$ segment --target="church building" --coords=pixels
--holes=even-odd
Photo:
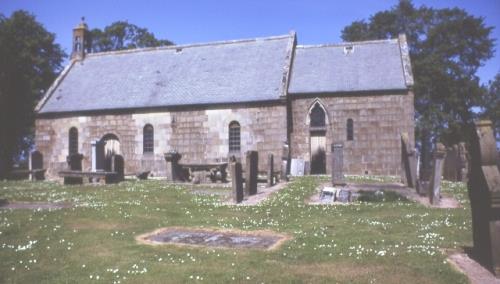
[[[317,45],[299,45],[295,32],[280,36],[96,53],[87,53],[89,44],[87,24],[82,23],[73,30],[73,48],[71,60],[36,107],[36,149],[42,153],[48,178],[56,178],[58,172],[68,168],[66,157],[77,152],[83,154],[83,171],[91,169],[91,142],[105,141],[106,152],[123,155],[126,173],[149,171],[155,176],[166,176],[165,152],[176,151],[182,154],[181,163],[204,163],[223,162],[232,156],[243,157],[247,150],[259,151],[259,167],[265,169],[267,153],[275,154],[275,169],[280,166],[283,144],[289,144],[290,158],[309,161],[311,174],[325,174],[331,171],[331,143],[342,142],[344,147],[344,173],[352,174],[399,175],[401,171],[401,149],[400,134],[407,133],[414,142],[414,96],[412,90],[413,80],[407,42],[404,35],[400,35],[397,39]]]

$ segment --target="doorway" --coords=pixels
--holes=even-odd
[[[310,131],[310,174],[326,174],[326,114],[324,109],[317,101],[312,108],[309,115],[310,125],[309,123]]]

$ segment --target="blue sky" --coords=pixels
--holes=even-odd
[[[0,13],[9,16],[14,10],[23,9],[32,12],[46,29],[56,34],[56,40],[69,54],[72,28],[78,24],[81,16],[85,17],[90,28],[102,28],[115,21],[126,20],[139,26],[148,28],[157,38],[168,39],[178,44],[247,38],[285,34],[292,30],[297,31],[299,44],[311,44],[340,42],[341,29],[355,20],[365,19],[379,11],[388,9],[396,4],[397,0],[362,1],[358,0],[341,1],[291,0],[255,0],[251,1],[223,0],[214,0],[196,1],[192,0],[162,1],[145,0],[141,1],[119,0],[87,0],[81,1],[65,0],[0,0]],[[500,39],[500,0],[442,0],[438,1],[422,0],[413,0],[416,6],[424,5],[438,8],[453,7],[457,6],[466,10],[473,15],[483,17],[487,25],[494,27],[493,38]],[[484,84],[492,79],[500,69],[500,55],[496,50],[495,57],[490,60],[477,72]]]

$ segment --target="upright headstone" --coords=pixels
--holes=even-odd
[[[458,153],[459,165],[458,172],[457,176],[459,181],[466,182],[467,182],[468,172],[468,162],[467,151],[466,146],[464,142],[462,142],[458,144]]]
[[[243,199],[244,194],[243,189],[242,167],[240,162],[231,162],[230,165],[230,172],[232,184],[232,193],[233,199],[235,203],[240,203]]]
[[[331,145],[332,157],[332,185],[335,186],[342,186],[346,185],[345,178],[343,172],[343,143],[341,142],[336,142]]]
[[[71,154],[66,157],[66,159],[69,170],[74,171],[82,171],[82,165],[83,155],[81,154]],[[83,178],[81,177],[64,177],[64,184],[83,184]]]
[[[433,154],[433,169],[432,176],[430,182],[430,187],[429,198],[430,204],[434,205],[438,205],[440,203],[441,199],[440,186],[443,169],[445,156],[446,156],[446,149],[444,145],[440,143],[437,143],[436,148]]]
[[[404,132],[401,136],[402,159],[402,163],[404,172],[404,179],[406,182],[407,186],[412,188],[416,188],[416,151],[410,147],[408,135]]]
[[[164,157],[167,163],[167,178],[172,181],[183,181],[184,179],[182,175],[180,166],[179,165],[179,161],[182,157],[183,156],[179,153],[175,151],[171,151],[169,152],[164,154]]]
[[[91,141],[92,164],[92,170],[93,172],[98,171],[104,171],[105,169],[105,146],[106,142],[101,140]]]
[[[493,132],[492,122],[488,120],[484,120],[475,123],[475,134],[471,137],[470,154],[471,162],[468,186],[471,207],[474,250],[475,257],[481,264],[493,272],[498,278],[500,275],[500,174],[496,162],[497,153],[495,138]]]
[[[116,155],[112,155],[112,171],[116,173],[117,175],[117,181],[123,181],[124,179],[124,171],[125,167],[124,160],[123,156],[114,154]]]
[[[247,151],[246,153],[245,186],[245,194],[249,196],[257,193],[258,163],[258,152],[256,151]]]
[[[304,176],[305,165],[305,161],[302,159],[293,159],[291,160],[290,175],[293,176]]]
[[[285,142],[282,148],[282,152],[281,157],[282,161],[281,162],[281,168],[280,179],[284,181],[288,181],[288,175],[289,159],[290,155],[289,146],[287,142]]]
[[[40,151],[35,151],[31,153],[29,167],[30,170],[42,170],[43,168],[43,156]],[[39,171],[41,172],[37,172],[30,174],[30,179],[33,180],[43,180],[44,178],[44,171]]]
[[[268,159],[267,178],[267,185],[268,187],[272,187],[274,184],[274,161],[273,154],[268,154]]]

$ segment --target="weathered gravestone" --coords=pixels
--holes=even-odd
[[[338,202],[346,203],[350,201],[351,193],[349,190],[342,189],[338,189],[340,190],[337,190],[335,200]]]
[[[30,178],[32,180],[43,180],[44,178],[43,163],[43,157],[42,153],[38,151],[35,151],[31,153],[29,167],[30,173],[31,171]]]
[[[343,172],[343,143],[341,142],[336,142],[331,145],[332,157],[332,185],[335,186],[341,186],[346,185],[345,178]]]
[[[245,195],[249,196],[257,193],[258,163],[258,152],[256,151],[247,151],[246,153],[245,176]]]
[[[304,176],[305,165],[305,161],[302,159],[293,159],[291,160],[290,175],[293,176]]]
[[[491,121],[484,120],[475,123],[475,135],[472,136],[470,151],[471,162],[468,186],[469,197],[471,202],[472,223],[474,250],[474,255],[481,264],[490,270],[498,277],[500,276],[500,174],[496,162],[497,153],[496,148],[496,144]]]
[[[282,158],[281,165],[281,170],[280,179],[284,181],[288,181],[288,174],[289,154],[289,147],[287,143],[285,142],[282,148],[282,153],[281,160]]]
[[[116,173],[116,182],[119,182],[124,180],[124,173],[125,165],[123,156],[115,154],[111,156],[111,171]]]
[[[92,172],[100,171],[104,171],[105,167],[105,146],[106,142],[102,140],[91,141],[92,167]]]
[[[272,187],[274,184],[274,161],[273,154],[268,154],[268,159],[267,178],[267,185],[268,187]]]
[[[179,161],[182,157],[183,156],[179,153],[175,151],[171,151],[169,152],[164,154],[164,157],[167,163],[167,178],[172,181],[184,181],[184,177],[183,176],[181,167],[179,165]]]
[[[437,205],[439,204],[441,200],[440,185],[443,169],[444,160],[446,155],[446,149],[444,145],[440,143],[437,143],[436,148],[433,154],[433,169],[432,176],[430,182],[429,198],[430,204]]]
[[[410,147],[409,142],[408,134],[404,132],[401,136],[402,160],[402,162],[404,173],[403,177],[406,182],[407,187],[416,188],[416,154],[415,150]]]
[[[235,203],[240,203],[243,199],[244,194],[243,189],[243,185],[242,168],[241,163],[235,161],[230,163],[230,172],[232,184],[232,196]]]
[[[71,154],[66,157],[67,164],[70,171],[82,171],[82,164],[83,156],[84,155],[76,153],[78,154]],[[66,177],[65,175],[64,180],[64,184],[83,184],[83,177]]]
[[[466,147],[464,142],[462,142],[458,144],[458,154],[459,162],[458,175],[457,177],[458,181],[466,182],[468,177],[468,155]]]

